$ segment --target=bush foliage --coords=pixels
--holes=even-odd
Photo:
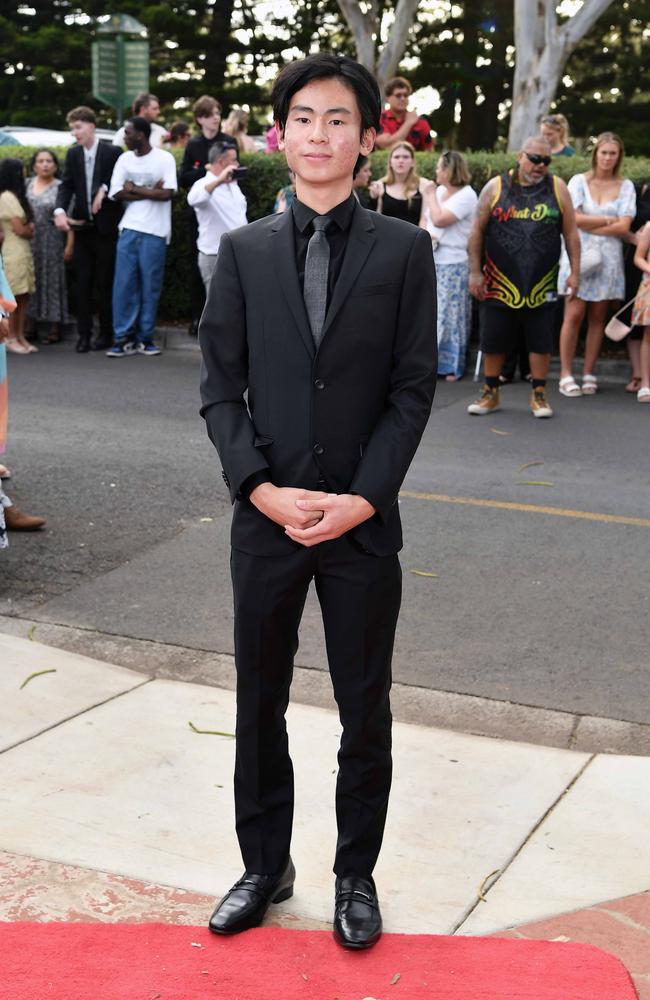
[[[159,313],[161,320],[183,322],[189,317],[190,259],[191,249],[189,243],[185,192],[179,192],[173,203],[173,236],[168,252],[165,278]],[[251,222],[272,212],[277,191],[288,183],[287,167],[283,155],[241,154],[241,163],[249,169],[241,186],[248,200],[248,217]],[[478,192],[491,177],[510,168],[514,161],[513,155],[506,153],[468,152],[466,156],[472,177],[472,185]],[[588,170],[591,165],[590,157],[558,157],[553,163],[553,172],[567,181],[574,174]],[[650,178],[650,159],[629,157],[624,161],[623,174],[638,185]],[[422,177],[433,178],[439,153],[417,153],[417,170]],[[27,167],[35,149],[21,146],[1,146],[0,156],[15,156],[24,161]],[[372,154],[373,178],[381,177],[385,170],[388,153],[384,151]],[[55,149],[62,163],[66,149]],[[180,166],[181,154],[175,154]]]

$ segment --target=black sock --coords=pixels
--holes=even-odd
[[[532,385],[533,389],[540,388],[545,388],[546,384],[546,379],[538,379],[532,378]]]
[[[485,382],[488,387],[492,389],[499,387],[499,380],[498,376],[485,376]]]

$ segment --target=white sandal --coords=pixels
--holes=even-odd
[[[596,376],[590,374],[588,375],[584,375],[582,381],[582,395],[594,395],[598,390],[598,382]]]
[[[581,396],[583,391],[578,385],[572,375],[566,376],[560,379],[559,384],[559,392],[563,395],[570,398]]]
[[[650,387],[641,387],[637,392],[637,401],[643,403],[650,403]]]

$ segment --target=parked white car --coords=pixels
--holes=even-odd
[[[15,141],[18,145],[34,147],[67,146],[72,145],[74,141],[72,134],[67,130],[58,130],[26,126],[17,126],[7,125],[0,130],[0,144],[7,144],[2,141],[2,135],[8,136]],[[98,128],[96,133],[99,139],[107,140],[112,142],[115,134],[113,130]]]

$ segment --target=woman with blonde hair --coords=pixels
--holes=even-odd
[[[567,119],[563,114],[547,114],[541,119],[540,130],[540,134],[544,136],[551,146],[551,151],[553,156],[575,156],[575,149],[569,143],[569,128]]]
[[[391,148],[386,173],[380,180],[372,182],[370,186],[370,207],[383,215],[398,218],[418,225],[422,214],[423,194],[425,187],[429,182],[419,176],[416,169],[415,150],[411,143],[401,140]]]
[[[465,369],[466,353],[471,321],[471,309],[469,291],[469,268],[467,246],[478,199],[470,183],[471,178],[465,158],[457,151],[443,151],[438,160],[435,181],[427,182],[424,189],[424,202],[420,225],[430,233],[436,268],[438,308],[437,318],[438,358],[438,374],[445,377],[447,381],[455,381],[463,376]]]
[[[239,108],[232,108],[223,126],[223,131],[236,140],[240,152],[256,152],[257,148],[254,140],[247,135],[247,131],[249,120],[249,113],[243,109]]]
[[[610,301],[623,299],[625,292],[623,241],[629,230],[636,211],[636,193],[631,180],[620,177],[625,148],[622,141],[614,132],[603,132],[597,139],[592,154],[592,168],[587,173],[573,175],[568,184],[580,235],[581,257],[579,287],[576,295],[566,300],[560,339],[561,373],[559,388],[561,394],[570,398],[596,394],[598,386],[595,368],[600,353]],[[581,388],[575,381],[572,370],[580,328],[586,313],[588,323]],[[569,274],[568,256],[563,252],[558,282],[558,293],[566,296]]]

